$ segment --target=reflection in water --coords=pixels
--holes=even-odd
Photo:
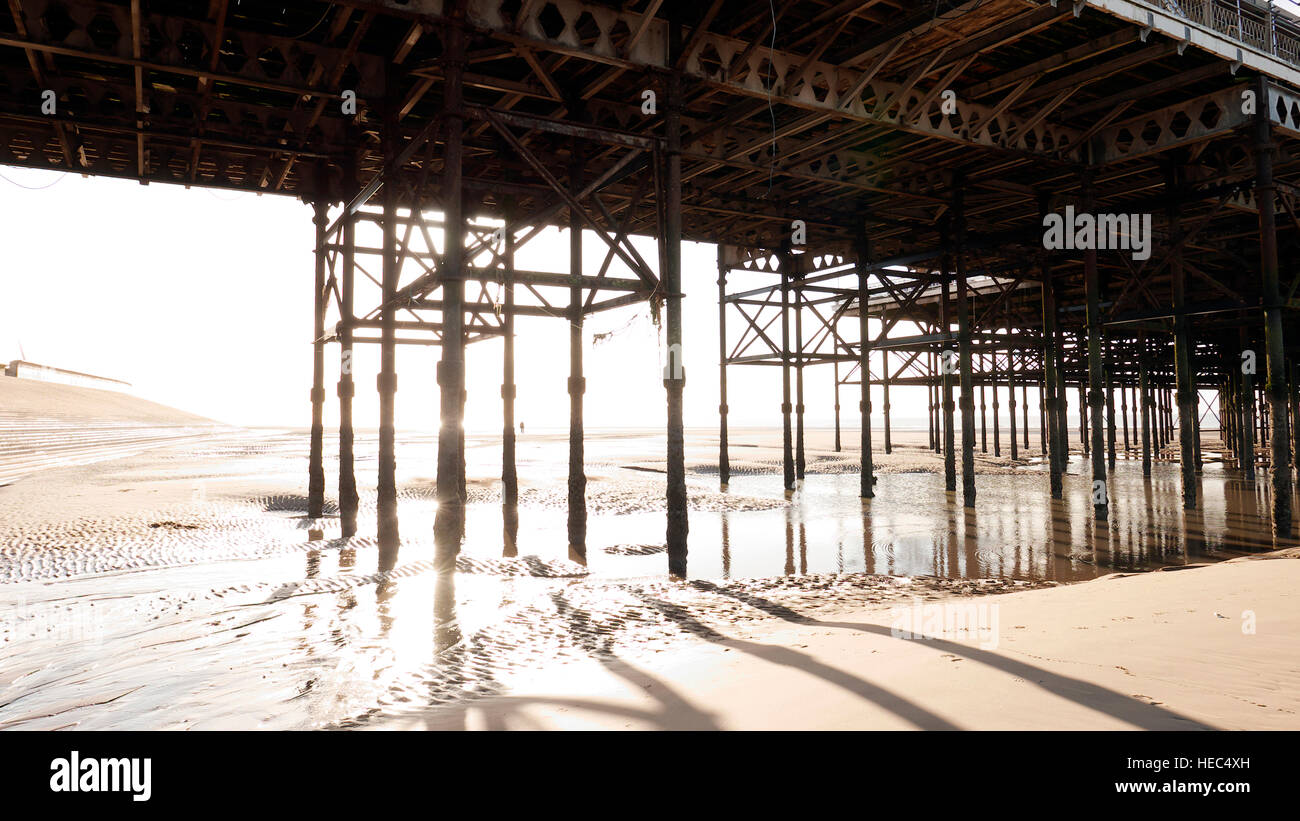
[[[432,522],[430,495],[410,492],[400,498],[405,543],[379,546],[371,538],[307,540],[297,522],[272,512],[255,521],[258,548],[277,548],[242,562],[205,562],[26,587],[52,611],[91,606],[109,632],[98,645],[32,639],[22,645],[20,698],[0,706],[0,719],[28,727],[176,727],[319,726],[399,705],[444,703],[507,686],[515,669],[549,661],[575,647],[625,672],[608,648],[608,636],[627,629],[654,632],[661,621],[628,602],[628,580],[664,578],[662,493],[639,473],[626,480],[613,468],[591,492],[599,496],[588,530],[590,580],[567,565],[566,510],[542,496],[507,510],[494,497],[469,503],[461,573],[436,572]],[[979,477],[976,509],[943,490],[943,475],[925,472],[882,474],[873,499],[860,500],[857,473],[809,474],[788,502],[778,474],[735,475],[725,496],[713,495],[714,477],[693,474],[690,574],[694,580],[839,572],[967,578],[999,575],[1066,581],[1112,572],[1217,560],[1294,542],[1274,539],[1268,518],[1271,489],[1266,474],[1251,482],[1209,457],[1200,480],[1202,509],[1183,512],[1177,462],[1157,461],[1147,482],[1137,460],[1121,460],[1111,478],[1111,521],[1098,527],[1092,514],[1089,465],[1076,456],[1065,479],[1063,500],[1051,500],[1041,466]],[[691,596],[706,584],[671,585],[672,595]],[[524,551],[520,559],[501,559],[504,551]],[[373,524],[363,520],[360,533],[374,533]]]
[[[730,543],[730,531],[729,533],[731,511],[724,510],[720,513],[721,523],[721,556],[722,570],[721,577],[724,579],[730,579],[730,567],[731,559],[730,552],[731,548]]]
[[[462,638],[460,628],[456,616],[455,585],[455,573],[440,573],[436,579],[434,591],[434,652],[439,653],[458,644]]]

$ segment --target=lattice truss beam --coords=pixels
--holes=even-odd
[[[791,340],[788,353],[794,363],[859,362],[862,341],[858,333],[841,334],[841,319],[859,316],[858,264],[834,254],[801,254],[728,248],[722,266],[725,277],[740,273],[769,280],[758,286],[724,292],[725,328],[738,329],[727,338],[727,364],[781,365],[784,361],[780,334],[783,317]],[[867,341],[869,350],[927,350],[956,336],[922,329],[939,327],[942,278],[938,271],[915,265],[905,268],[903,259],[868,263],[867,311],[877,330]],[[1024,306],[1009,299],[1022,289],[1039,290],[1023,270],[1012,273],[977,266],[970,271],[969,287],[973,306],[976,351],[990,345],[1034,346],[1033,335],[1018,335],[1014,341],[996,331],[1007,327],[1032,325],[1032,317],[1023,316]],[[896,334],[900,323],[909,323],[922,332],[906,336]],[[782,278],[788,278],[788,292],[783,295]],[[856,328],[856,320],[846,325]]]
[[[1074,20],[1076,10],[1045,5],[1002,10],[959,38],[943,34],[961,15],[891,31],[892,3],[843,3],[781,37],[789,48],[713,30],[722,4],[715,2],[688,34],[683,60],[666,65],[668,27],[662,2],[632,4],[621,10],[575,0],[473,0],[469,20],[483,36],[503,44],[499,54],[483,48],[473,65],[523,55],[533,75],[515,82],[471,69],[470,85],[502,94],[502,109],[524,100],[554,99],[557,117],[575,122],[572,94],[555,79],[563,62],[595,66],[601,73],[576,95],[590,124],[644,130],[637,102],[601,96],[622,75],[652,75],[672,67],[697,82],[703,96],[731,99],[730,116],[697,121],[687,111],[686,180],[723,166],[733,173],[712,191],[720,195],[767,175],[780,176],[782,201],[815,184],[841,187],[843,196],[874,191],[937,207],[944,176],[921,157],[942,155],[945,146],[990,148],[1012,163],[1120,162],[1231,132],[1243,126],[1238,89],[1220,63],[1217,74],[1198,66],[1195,79],[1222,75],[1223,90],[1143,114],[1132,113],[1139,100],[1167,95],[1174,86],[1167,79],[1079,106],[1073,101],[1093,84],[1180,52],[1178,42],[1131,25],[1024,63],[992,80],[969,76],[978,60]],[[0,46],[21,50],[28,65],[4,71],[4,97],[25,103],[1,113],[0,160],[16,164],[73,168],[107,175],[302,193],[296,171],[303,160],[336,159],[356,147],[350,121],[337,112],[344,89],[356,92],[362,129],[385,92],[384,67],[396,66],[414,82],[403,89],[399,119],[404,120],[438,89],[438,61],[410,57],[437,52],[443,4],[436,0],[324,3],[318,25],[278,34],[249,30],[229,0],[209,0],[205,14],[186,17],[151,12],[147,3],[82,0],[7,0],[13,29],[0,32]],[[1267,109],[1279,128],[1295,133],[1300,111],[1295,92],[1274,83]],[[882,37],[849,54],[837,40],[857,16],[880,18]],[[718,217],[699,230],[722,231],[741,209],[723,196],[700,204]],[[39,114],[35,104],[44,88],[56,91],[63,111],[52,119]],[[768,106],[803,114],[766,131],[759,127]],[[912,151],[884,141],[888,134],[923,138]],[[954,90],[961,105],[945,114],[944,91]],[[975,0],[955,9],[968,17],[986,4]],[[1087,117],[1086,129],[1062,125]],[[779,163],[769,152],[780,141]]]

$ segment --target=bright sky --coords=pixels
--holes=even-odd
[[[226,422],[245,425],[308,425],[311,370],[313,231],[311,207],[293,198],[221,192],[5,167],[0,170],[0,222],[7,237],[0,274],[0,360],[28,360],[130,381],[138,395]],[[660,426],[664,423],[663,345],[644,305],[595,315],[586,324],[587,426]],[[712,427],[718,422],[716,251],[713,246],[688,243],[683,246],[687,426]],[[562,319],[518,318],[519,419],[533,429],[567,426],[568,336]],[[437,348],[399,347],[397,425],[410,430],[435,430],[438,404],[434,377]],[[780,370],[772,367],[729,368],[732,425],[780,425]],[[500,430],[501,342],[492,340],[469,346],[467,429]],[[378,423],[374,376],[378,368],[378,346],[360,346],[355,361],[357,426],[372,427]],[[567,235],[551,230],[520,250],[519,268],[567,272]],[[833,418],[831,367],[806,369],[807,425],[830,426]],[[915,414],[923,420],[922,391],[894,390],[895,418]],[[327,347],[327,425],[334,425],[338,347]],[[586,269],[597,272],[606,247],[589,232],[583,242]],[[846,428],[856,416],[856,387],[849,387],[843,399]],[[593,346],[591,334],[618,329],[612,339]],[[639,240],[643,257],[657,259],[652,242]],[[358,309],[371,303],[359,290]]]

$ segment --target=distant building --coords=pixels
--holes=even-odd
[[[12,360],[4,370],[5,376],[118,391],[128,391],[132,384],[123,381],[19,360]]]

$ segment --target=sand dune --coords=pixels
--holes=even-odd
[[[77,386],[0,376],[0,487],[43,469],[96,462],[132,454],[149,448],[206,435],[223,427],[215,421],[126,394]]]

